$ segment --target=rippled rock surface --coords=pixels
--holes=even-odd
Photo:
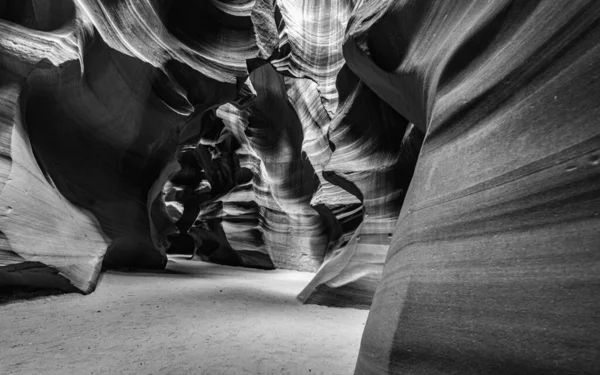
[[[4,127],[5,181],[11,185],[2,190],[4,247],[1,266],[9,282],[30,284],[24,269],[42,270],[60,286],[91,292],[101,266],[113,268],[164,268],[167,252],[227,265],[319,271],[299,297],[302,302],[369,308],[394,228],[424,134],[371,90],[345,64],[342,49],[345,31],[356,4],[346,1],[211,1],[183,4],[167,1],[114,2],[86,0],[49,2],[45,1],[2,2],[2,70],[5,84]],[[15,175],[21,167],[44,186],[23,187],[32,182]],[[30,152],[28,164],[20,161],[19,152]]]
[[[600,5],[595,1],[484,1],[220,0],[200,1],[0,0],[0,284],[49,286],[86,293],[93,291],[101,268],[163,268],[169,253],[221,264],[268,269],[283,268],[316,272],[315,276],[297,298],[304,303],[371,308],[356,369],[356,374],[445,373],[598,373],[598,295],[600,240],[600,45]]]
[[[236,22],[234,30],[223,20],[209,29],[223,41],[232,33],[231,43],[221,42],[220,51],[233,50],[228,59],[217,62],[209,43],[196,36],[205,34],[190,27],[197,21],[180,21],[175,27],[167,21],[182,17],[182,9],[166,4],[84,1],[4,1],[0,3],[2,91],[2,189],[0,195],[3,242],[0,268],[3,280],[10,283],[38,284],[37,275],[59,275],[67,280],[51,277],[55,286],[71,285],[85,293],[93,290],[101,266],[114,267],[162,268],[166,263],[167,236],[178,232],[162,193],[163,187],[180,166],[176,161],[180,140],[201,130],[185,128],[190,114],[231,101],[235,98],[237,77],[246,75],[245,60],[256,55],[257,48],[238,49],[236,42],[253,41],[251,23],[242,31]],[[216,7],[210,5],[210,10],[228,17]]]
[[[467,1],[459,3],[424,1],[408,3],[364,2],[350,22],[343,52],[349,66],[372,90],[426,134],[410,188],[404,202],[362,340],[356,374],[593,374],[600,370],[598,336],[600,321],[597,316],[600,249],[600,126],[598,122],[600,90],[600,4],[594,1],[568,2]]]

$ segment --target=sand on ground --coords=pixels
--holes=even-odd
[[[272,374],[301,374],[348,375],[353,373],[367,311],[299,304],[294,298],[315,274],[284,270],[266,271],[228,267],[176,258],[170,258],[167,273],[131,273],[109,272],[103,274],[95,292],[90,295],[68,294],[43,297],[31,300],[18,300],[0,305],[0,374],[199,374],[203,375]]]

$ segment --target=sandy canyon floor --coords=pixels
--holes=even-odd
[[[219,266],[175,257],[169,261],[166,273],[131,273],[109,272],[103,274],[95,292],[90,295],[66,294],[5,301],[0,305],[0,374],[204,374],[209,375],[234,374],[308,374],[347,375],[353,372],[362,333],[368,312],[354,309],[343,309],[301,304],[294,299],[314,274],[286,270],[266,271]]]

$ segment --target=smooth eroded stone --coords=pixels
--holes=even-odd
[[[162,268],[166,263],[165,249],[169,246],[168,236],[178,232],[162,191],[168,179],[180,169],[175,160],[179,142],[194,136],[201,130],[188,126],[189,116],[235,99],[237,78],[246,74],[245,60],[256,55],[257,49],[250,42],[242,52],[237,47],[237,41],[254,39],[249,10],[238,12],[238,7],[209,5],[207,9],[219,16],[212,24],[217,35],[225,36],[232,44],[222,43],[223,50],[234,49],[239,57],[217,61],[209,41],[201,39],[187,46],[198,32],[190,23],[180,23],[174,30],[173,19],[182,16],[180,8],[164,8],[164,4],[81,1],[9,1],[0,2],[0,72],[2,76],[2,111],[0,179],[1,199],[5,213],[2,217],[1,266],[13,266],[27,261],[30,266],[19,268],[20,276],[11,280],[27,281],[22,273],[43,264],[56,269],[81,291],[89,293],[94,287],[100,266],[119,267]],[[245,24],[246,31],[240,31],[236,19]],[[158,27],[153,30],[146,28],[149,23]]]
[[[380,14],[369,29],[360,28],[360,16],[352,20],[345,49],[348,64],[368,85],[401,114],[427,132],[412,181],[403,206],[363,336],[355,374],[592,374],[600,372],[598,333],[600,329],[598,292],[600,277],[600,135],[598,98],[600,94],[600,3],[593,1],[562,3],[551,1],[519,2],[502,1],[450,3],[425,1],[396,4]]]
[[[396,112],[345,67],[338,76],[338,89],[340,93],[340,105],[334,119],[330,124],[329,138],[333,151],[325,167],[324,176],[355,195],[362,202],[361,225],[354,229],[344,245],[329,254],[317,275],[299,296],[300,300],[329,305],[369,308],[382,271],[391,238],[406,191],[410,182],[422,139],[422,133]]]
[[[89,293],[94,290],[108,241],[95,217],[88,211],[74,205],[58,191],[52,179],[38,166],[22,117],[22,88],[20,83],[2,80],[0,85],[1,109],[0,124],[3,136],[10,134],[10,144],[5,137],[1,145],[3,157],[1,161],[4,183],[0,192],[0,227],[2,231],[2,239],[0,251],[0,284],[59,288],[70,291],[78,290],[84,293]]]

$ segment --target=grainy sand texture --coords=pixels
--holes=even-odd
[[[103,274],[95,292],[90,295],[68,294],[5,301],[0,307],[0,374],[204,374],[209,375],[232,374],[305,374],[348,375],[354,370],[362,332],[368,311],[299,304],[295,297],[315,274],[285,270],[265,271],[228,267],[171,257],[166,273],[123,273],[111,271]]]

